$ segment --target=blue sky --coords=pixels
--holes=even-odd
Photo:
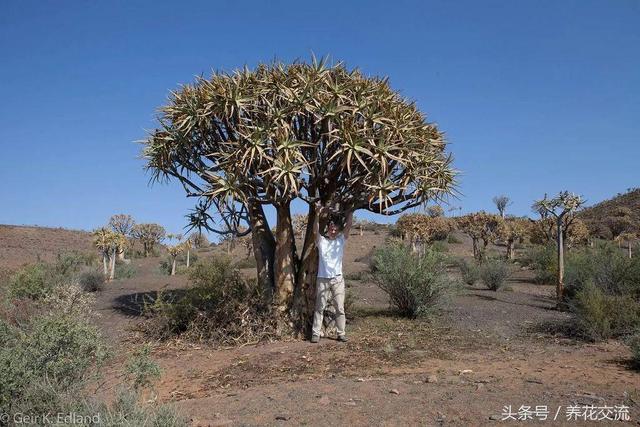
[[[592,204],[640,184],[640,2],[636,0],[470,1],[199,2],[137,1],[5,1],[0,1],[0,157],[0,223],[91,229],[104,224],[112,213],[131,213],[139,222],[159,222],[175,233],[185,225],[184,215],[192,205],[177,183],[149,187],[137,143],[154,124],[155,112],[172,89],[214,69],[228,70],[276,58],[287,61],[325,55],[362,69],[367,75],[389,75],[393,87],[412,99],[446,134],[460,174],[461,199],[453,203],[464,211],[493,210],[492,196],[505,193],[515,201],[510,212],[526,216],[535,197],[565,189],[583,194]]]

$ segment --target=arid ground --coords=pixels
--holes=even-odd
[[[147,398],[172,403],[197,426],[222,425],[448,425],[472,426],[516,423],[502,420],[505,405],[517,412],[523,405],[550,411],[546,421],[527,420],[520,424],[569,425],[621,425],[620,421],[567,420],[566,412],[570,405],[629,406],[629,424],[640,425],[640,373],[629,368],[629,349],[618,341],[593,344],[571,338],[564,332],[571,315],[554,309],[553,287],[533,284],[531,271],[518,268],[505,289],[494,293],[478,285],[462,288],[435,321],[397,319],[389,310],[385,296],[374,284],[361,280],[346,280],[357,299],[348,315],[349,343],[343,344],[327,337],[318,346],[299,340],[262,343],[233,348],[217,348],[208,344],[178,341],[153,342],[153,356],[164,370],[161,379]],[[166,277],[158,268],[160,258],[132,259],[137,272],[134,278],[110,282],[96,297],[97,320],[117,353],[105,371],[105,384],[97,391],[106,398],[112,395],[120,380],[124,360],[145,340],[138,327],[144,302],[159,290],[187,287],[187,276]],[[58,250],[87,250],[90,235],[62,230],[1,226],[0,231],[0,266],[12,268]],[[382,227],[378,233],[366,232],[362,237],[355,231],[348,242],[345,268],[347,275],[368,269],[366,258],[373,248],[383,245],[387,233]],[[450,255],[470,256],[470,244],[466,241],[460,244],[447,244]],[[210,256],[223,248],[217,247],[198,252],[199,257]],[[240,248],[233,255],[240,258],[245,256]]]

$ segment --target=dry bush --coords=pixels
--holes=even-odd
[[[145,312],[149,318],[144,329],[148,335],[158,339],[166,339],[179,335],[185,338],[198,341],[203,340],[225,345],[243,344],[272,339],[289,332],[285,326],[279,321],[280,317],[269,304],[270,298],[254,280],[243,279],[238,269],[234,267],[230,259],[214,257],[195,264],[188,276],[192,286],[180,293],[164,293],[159,295],[154,302],[146,307]]]

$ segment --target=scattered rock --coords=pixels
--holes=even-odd
[[[356,381],[359,382],[363,382],[366,380],[363,378],[357,378]]]
[[[426,378],[426,382],[429,383],[437,383],[438,381],[438,379],[436,375],[430,375]]]
[[[398,395],[400,394],[398,390],[396,389],[391,389],[389,392],[389,393]]]
[[[344,402],[345,405],[350,406],[356,406],[356,402],[352,400],[348,400],[350,401]]]
[[[286,415],[279,415],[274,418],[277,420],[288,421],[291,417]]]
[[[465,369],[460,371],[459,370],[459,375],[469,374],[473,373],[473,370],[469,369]]]
[[[543,384],[543,381],[537,379],[532,378],[524,380],[528,383]]]

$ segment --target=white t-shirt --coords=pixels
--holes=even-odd
[[[329,239],[318,233],[317,245],[319,250],[318,278],[331,278],[336,277],[342,274],[342,261],[344,250],[345,239],[343,233],[341,233],[334,239]]]

